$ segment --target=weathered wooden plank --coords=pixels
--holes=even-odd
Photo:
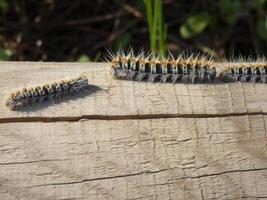
[[[77,122],[68,122],[46,123],[39,122],[31,123],[0,123],[0,199],[155,199],[258,199],[267,197],[267,115],[248,116],[211,118],[183,118],[132,120],[84,120]]]
[[[4,118],[35,117],[68,117],[89,115],[114,116],[159,115],[161,114],[178,116],[183,115],[195,115],[202,114],[219,115],[237,113],[254,113],[259,114],[267,112],[267,84],[261,84],[241,83],[219,84],[173,84],[145,83],[113,80],[110,76],[108,66],[102,63],[77,64],[69,63],[30,63],[32,62],[14,63],[2,62],[0,65],[0,120]],[[98,87],[99,91],[81,98],[73,99],[69,101],[57,104],[48,104],[43,107],[30,108],[27,112],[14,112],[8,110],[5,105],[6,98],[14,90],[37,85],[56,80],[73,78],[81,73],[85,74],[88,78],[90,83]]]
[[[15,63],[1,62],[0,69],[0,199],[243,199],[252,199],[267,198],[267,89],[267,85],[246,83],[214,84],[166,84],[144,83],[112,80],[107,65],[100,63],[79,64],[71,63]],[[57,80],[72,78],[82,73],[87,76],[91,84],[95,85],[94,92],[81,98],[73,98],[58,104],[49,104],[29,108],[23,111],[10,111],[5,106],[5,101],[9,93],[15,90]]]

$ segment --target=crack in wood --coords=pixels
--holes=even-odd
[[[147,174],[155,174],[166,171],[171,169],[173,168],[169,168],[167,169],[163,169],[155,171],[146,170],[141,172],[129,174],[121,175],[112,176],[102,177],[94,178],[90,179],[86,179],[77,181],[68,182],[56,183],[52,183],[36,185],[30,186],[29,188],[45,186],[65,185],[76,184],[87,182],[98,181],[110,179],[114,179],[121,178],[137,176]]]
[[[99,177],[90,179],[86,179],[75,181],[67,182],[55,183],[51,183],[36,185],[30,186],[27,188],[29,188],[48,186],[67,185],[84,183],[87,182],[99,181],[112,179],[123,178],[131,177],[135,176],[146,175],[155,174],[167,171],[169,171],[176,168],[166,168],[168,169],[163,169],[155,171],[152,171],[148,170],[136,173],[121,175],[111,176],[103,177]],[[207,177],[220,175],[232,173],[237,173],[250,172],[263,170],[267,170],[267,168],[256,168],[254,169],[234,170],[221,172],[217,173],[208,174],[204,174],[199,176],[191,176],[181,177],[170,181],[189,179],[193,179]],[[164,183],[166,184],[170,184],[174,182],[169,182],[171,183]]]
[[[216,176],[225,174],[234,173],[238,173],[249,172],[256,171],[267,170],[267,168],[257,168],[253,169],[249,169],[239,170],[234,170],[226,171],[215,173],[209,174],[205,174],[197,176],[189,176],[178,178],[181,179],[196,179],[205,177]]]
[[[44,162],[44,163],[49,162],[63,161],[67,161],[70,159],[45,159],[47,160],[42,160],[30,161],[14,162],[0,163],[0,167],[2,165],[10,165],[25,164],[30,164]]]
[[[267,115],[267,112],[241,112],[239,113],[235,113],[213,114],[155,114],[133,115],[83,115],[79,116],[53,117],[20,117],[0,118],[0,123],[17,123],[22,122],[20,123],[31,122],[42,122],[46,123],[63,122],[77,122],[81,120],[106,120],[104,121],[113,120],[137,120],[156,119],[167,118],[165,119],[172,118],[190,118],[194,119],[201,118],[218,118],[231,117],[248,116],[263,115]]]

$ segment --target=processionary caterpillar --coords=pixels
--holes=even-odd
[[[56,100],[60,99],[65,96],[74,95],[82,92],[88,89],[89,85],[88,84],[88,80],[85,76],[81,76],[79,77],[74,79],[59,81],[61,82],[55,82],[51,84],[46,84],[42,86],[38,86],[33,88],[29,88],[29,89],[24,88],[11,94],[10,95],[6,102],[6,105],[12,110],[16,110],[23,107],[31,105],[35,103],[41,103],[48,100]]]
[[[216,76],[216,69],[212,65],[212,60],[206,57],[202,56],[196,56],[192,55],[189,57],[179,56],[178,58],[174,58],[171,54],[168,58],[161,59],[157,56],[152,54],[146,54],[143,52],[136,56],[134,55],[133,51],[129,51],[129,53],[118,52],[117,54],[113,55],[111,54],[109,62],[111,66],[112,74],[115,79],[132,80],[138,81],[159,82],[170,82],[175,83],[180,82],[185,83],[206,82],[210,82],[214,80]]]
[[[219,76],[220,80],[224,82],[233,82],[237,81],[246,82],[263,83],[267,83],[267,61],[258,61],[256,62],[250,62],[230,63],[226,63],[226,69],[222,70]]]
[[[223,70],[218,70],[217,67],[221,63],[215,63],[212,59],[205,56],[201,56],[192,54],[189,56],[180,55],[176,58],[170,54],[167,58],[163,58],[151,53],[147,54],[143,52],[137,55],[134,54],[132,50],[131,50],[126,53],[120,51],[115,54],[110,53],[108,61],[111,67],[112,76],[116,79],[140,81],[155,82],[187,83],[210,83],[215,81],[220,82],[232,82],[237,81],[267,83],[267,61],[235,63],[228,62],[223,64],[225,66]]]

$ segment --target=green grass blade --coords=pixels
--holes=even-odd
[[[144,0],[145,5],[146,9],[146,12],[148,27],[149,34],[150,38],[149,36],[150,41],[150,45],[151,49],[153,49],[155,45],[154,37],[152,29],[153,29],[153,20],[152,5],[152,0]]]
[[[160,53],[161,58],[165,55],[166,47],[166,41],[167,27],[164,23],[163,21],[162,10],[162,1],[160,0],[154,0],[154,4],[152,0],[144,0],[145,5],[146,9],[146,12],[148,27],[150,39],[150,47],[152,52],[156,52],[158,50]]]

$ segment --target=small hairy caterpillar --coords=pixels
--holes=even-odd
[[[110,52],[110,58],[108,61],[111,66],[112,74],[115,79],[131,80],[140,81],[156,82],[189,83],[201,83],[210,82],[215,79],[217,74],[216,69],[213,65],[212,60],[204,56],[192,55],[189,57],[185,57],[181,55],[175,59],[171,54],[168,58],[161,59],[157,56],[153,54],[146,54],[142,52],[138,55],[136,57],[131,49],[128,53],[118,52],[114,55]]]
[[[74,79],[59,81],[61,82],[55,82],[51,84],[46,84],[42,86],[38,86],[33,88],[29,88],[29,89],[24,88],[20,91],[17,91],[11,94],[10,95],[6,102],[6,105],[12,110],[16,110],[25,106],[28,106],[38,102],[40,103],[45,101],[48,100],[57,100],[65,96],[73,95],[84,91],[88,88],[88,80],[85,76],[81,76],[79,77]]]
[[[228,65],[225,70],[222,71],[219,76],[221,81],[226,82],[230,82],[237,81],[246,82],[263,83],[267,83],[267,62],[261,61],[257,62],[253,62],[239,63],[229,63],[225,64]]]

